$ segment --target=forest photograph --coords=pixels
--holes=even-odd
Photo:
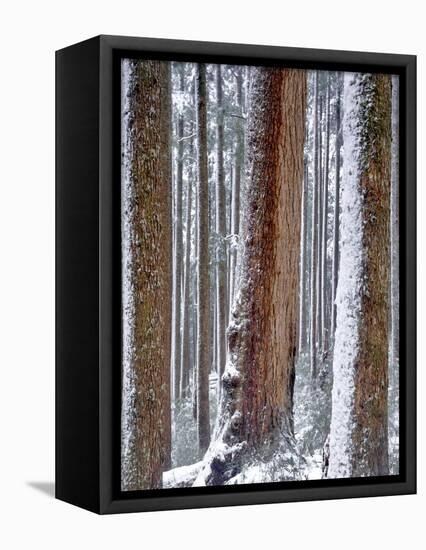
[[[399,475],[399,82],[398,75],[288,68],[283,65],[255,66],[122,58],[121,63],[121,491],[130,491]]]

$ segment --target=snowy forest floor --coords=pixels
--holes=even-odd
[[[330,418],[329,395],[331,384],[313,391],[304,381],[309,369],[307,362],[302,358],[297,362],[294,396],[294,440],[291,445],[282,445],[271,458],[263,460],[258,456],[255,461],[248,462],[240,473],[229,480],[227,485],[300,480],[322,479],[323,448],[329,428]],[[172,457],[173,468],[163,474],[163,484],[164,488],[197,486],[203,484],[203,477],[200,473],[205,465],[204,461],[197,456],[197,428],[193,413],[193,402],[190,396],[181,402],[178,410],[174,410]],[[211,374],[210,381],[211,432],[214,433],[217,416],[217,375]]]

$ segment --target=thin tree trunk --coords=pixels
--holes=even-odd
[[[392,264],[391,275],[391,332],[390,363],[391,367],[397,372],[397,366],[399,359],[399,81],[397,75],[392,78],[392,175],[391,198],[391,260]],[[395,377],[395,382],[397,381],[397,377]]]
[[[226,229],[226,210],[223,155],[224,139],[222,77],[221,65],[217,65],[216,74],[217,112],[216,139],[217,172],[216,189],[216,232],[218,240],[216,263],[217,299],[217,323],[216,327],[217,333],[217,359],[219,382],[219,390],[221,386],[220,381],[224,371],[226,358],[225,338],[226,324],[226,309],[227,305],[226,288],[226,249],[225,245]]]
[[[317,300],[316,311],[317,339],[317,360],[320,359],[320,368],[322,368],[323,353],[323,314],[322,289],[323,283],[322,274],[322,260],[323,242],[322,238],[323,212],[323,133],[322,129],[323,125],[323,114],[324,110],[323,105],[324,103],[321,95],[319,103],[318,136],[318,180],[316,184],[318,192],[317,200],[318,218],[318,226],[317,230],[318,234],[317,243],[318,241],[317,262],[317,283],[316,296]]]
[[[336,118],[335,158],[335,185],[334,194],[335,198],[333,226],[333,252],[332,275],[332,298],[331,335],[334,343],[334,336],[336,328],[336,292],[338,280],[339,262],[339,228],[340,206],[340,184],[341,162],[342,133],[341,122],[341,105],[342,83],[342,75],[338,73],[337,78]]]
[[[322,305],[321,312],[321,324],[323,328],[323,351],[324,359],[328,351],[328,324],[327,292],[326,290],[328,282],[327,271],[327,239],[328,217],[328,190],[329,168],[330,122],[330,76],[328,73],[327,80],[326,109],[325,154],[324,162],[323,193],[323,204],[322,209],[323,213],[322,226],[321,231],[322,249],[321,268],[322,274],[321,301]]]
[[[198,417],[198,307],[199,301],[198,290],[199,272],[198,274],[199,256],[199,226],[198,222],[199,214],[199,199],[198,194],[199,184],[198,177],[199,173],[198,162],[198,129],[197,131],[197,157],[196,161],[197,181],[197,191],[195,197],[195,240],[194,244],[196,261],[197,268],[194,272],[194,309],[193,313],[194,325],[194,359],[193,382],[194,391],[193,392],[193,415],[195,421]],[[195,91],[195,104],[197,105],[196,89]]]
[[[209,342],[209,301],[210,297],[209,284],[209,198],[208,171],[207,142],[207,107],[206,70],[205,64],[201,63],[196,65],[197,75],[197,123],[198,145],[198,217],[197,221],[198,231],[198,297],[197,301],[198,309],[197,362],[197,426],[199,453],[201,457],[208,447],[210,440],[209,395],[209,361],[210,357]]]
[[[240,198],[241,176],[244,157],[244,122],[240,118],[237,128],[234,167],[234,172],[232,192],[231,213],[231,232],[233,244],[230,260],[230,291],[229,302],[231,310],[235,289],[235,282],[237,258],[237,247],[238,243],[236,242],[239,237],[240,223]],[[243,117],[243,69],[241,66],[237,73],[236,79],[238,114]]]
[[[391,306],[389,360],[389,388],[388,393],[389,413],[389,444],[390,474],[399,474],[399,441],[398,437],[399,425],[399,304],[400,297],[399,292],[399,77],[393,74],[392,79],[392,149],[391,172],[391,212],[390,223],[391,245],[390,302]]]
[[[185,263],[184,274],[183,297],[182,332],[182,358],[181,362],[182,368],[180,382],[180,395],[187,398],[190,375],[190,311],[191,307],[190,294],[190,279],[191,227],[192,188],[194,181],[191,171],[187,183],[187,197],[186,220]],[[190,158],[193,158],[193,139],[191,139],[190,150]]]
[[[306,300],[306,294],[307,286],[306,282],[307,276],[307,256],[308,252],[307,243],[307,224],[308,202],[308,173],[307,164],[305,161],[304,170],[302,204],[302,218],[301,222],[302,226],[301,233],[301,248],[300,271],[299,311],[299,336],[298,353],[300,354],[304,352],[306,348],[307,326],[307,311],[305,306]]]
[[[174,275],[175,279],[174,306],[174,399],[176,403],[180,399],[181,377],[181,319],[182,297],[182,275],[183,253],[182,222],[182,204],[183,182],[183,160],[184,144],[183,140],[184,132],[184,121],[183,114],[179,114],[177,125],[177,156],[176,183],[175,187],[176,197],[176,213],[175,228],[176,242]],[[178,63],[179,81],[179,88],[180,92],[184,93],[184,74],[182,65]]]
[[[317,307],[317,281],[318,235],[318,193],[319,171],[319,156],[318,125],[318,71],[314,71],[314,118],[313,122],[314,134],[313,142],[314,160],[314,167],[312,209],[312,226],[311,249],[311,281],[310,304],[310,349],[311,371],[311,377],[313,381],[316,379],[317,373],[317,317],[316,313]]]
[[[170,384],[172,271],[171,266],[172,239],[171,230],[172,213],[171,206],[170,136],[171,132],[170,79],[168,63],[157,61],[126,61],[124,67],[125,74],[124,123],[125,128],[124,155],[124,188],[122,193],[124,249],[126,260],[123,264],[124,301],[123,306],[123,379],[124,395],[122,419],[123,436],[121,485],[123,490],[139,490],[162,488],[162,471],[170,466],[170,415]]]

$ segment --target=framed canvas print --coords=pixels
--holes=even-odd
[[[106,513],[415,493],[415,355],[416,343],[415,214],[415,168],[416,64],[413,56],[103,36],[57,51],[57,200],[56,497],[99,513]]]

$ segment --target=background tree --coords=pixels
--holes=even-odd
[[[232,244],[230,255],[230,278],[229,307],[232,308],[232,301],[234,296],[236,272],[240,226],[240,202],[241,184],[244,161],[244,124],[245,120],[244,115],[244,98],[243,94],[244,80],[244,67],[237,67],[235,76],[236,92],[236,107],[237,105],[236,120],[235,144],[234,147],[235,155],[233,169],[231,212],[231,227],[230,231]]]
[[[191,366],[190,339],[190,323],[191,307],[190,284],[190,269],[191,265],[190,261],[191,251],[191,230],[192,190],[194,182],[194,174],[191,168],[187,183],[186,203],[185,244],[185,255],[184,272],[183,293],[182,300],[183,304],[182,323],[182,349],[180,387],[180,394],[184,399],[188,396],[190,380]],[[189,159],[192,159],[194,154],[194,138],[190,137]]]
[[[329,168],[330,146],[330,116],[331,86],[330,73],[327,73],[326,86],[325,109],[325,124],[324,155],[323,178],[322,186],[323,190],[322,197],[322,219],[321,236],[322,246],[321,269],[321,279],[322,283],[321,288],[321,316],[320,320],[322,328],[322,359],[324,360],[329,351],[329,347],[328,336],[329,332],[328,327],[328,296],[327,291],[329,284],[329,279],[327,267],[328,221],[329,199],[328,189],[329,187]],[[323,377],[328,375],[324,369],[322,370]]]
[[[198,238],[198,296],[197,303],[198,309],[197,364],[197,414],[198,442],[200,457],[208,447],[210,440],[209,395],[209,365],[210,361],[209,348],[210,337],[209,330],[209,302],[210,298],[209,285],[209,197],[207,142],[207,110],[206,65],[201,63],[196,65],[197,107],[197,121],[198,183],[198,209],[197,216]]]
[[[174,279],[174,354],[174,364],[173,368],[174,378],[174,396],[177,401],[180,397],[181,379],[181,332],[182,328],[181,319],[182,301],[181,297],[182,287],[183,246],[182,223],[182,205],[183,183],[184,145],[184,116],[182,111],[178,113],[177,122],[177,143],[175,183],[175,219],[174,228],[175,236],[174,265],[173,269]],[[184,76],[184,68],[183,64],[177,64],[177,70],[179,82],[179,91],[182,95],[185,89]]]
[[[313,123],[313,187],[312,210],[312,215],[311,256],[311,280],[310,303],[310,354],[311,376],[314,381],[317,375],[317,308],[318,280],[318,220],[318,210],[319,198],[318,194],[319,184],[319,136],[318,107],[319,84],[318,83],[318,71],[314,71],[314,78]]]
[[[225,340],[226,322],[227,297],[226,274],[227,269],[226,260],[226,200],[224,174],[224,161],[223,157],[224,143],[224,122],[222,82],[222,74],[221,65],[217,65],[216,70],[217,117],[216,132],[217,177],[216,182],[216,232],[218,240],[216,266],[217,271],[216,275],[217,285],[217,301],[216,305],[217,309],[216,327],[217,333],[217,354],[218,376],[221,377],[224,371],[226,358]]]
[[[341,73],[337,73],[335,118],[336,120],[335,145],[335,176],[334,197],[333,234],[333,248],[332,271],[332,278],[331,282],[332,286],[331,311],[331,334],[333,342],[334,340],[334,334],[336,327],[336,294],[338,277],[339,261],[339,227],[340,205],[340,185],[341,163],[342,131],[341,125],[342,117],[341,109],[342,97],[341,99],[343,79]]]
[[[391,312],[390,335],[389,366],[389,383],[388,400],[389,412],[388,416],[389,426],[389,444],[390,474],[399,474],[399,77],[393,74],[392,79],[392,155],[391,164],[391,217],[390,221],[391,243],[391,267],[390,296]]]

